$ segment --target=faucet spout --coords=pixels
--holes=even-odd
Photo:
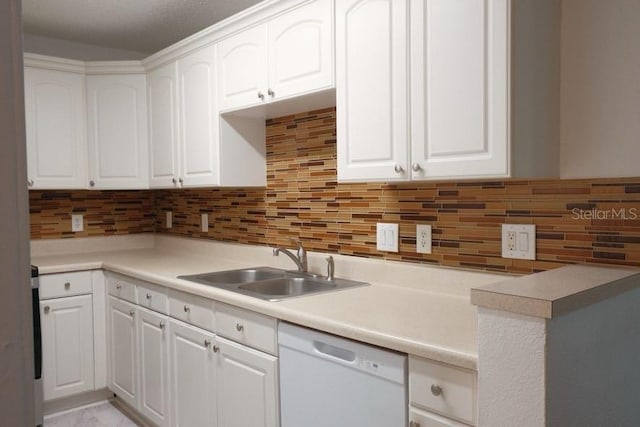
[[[298,242],[297,254],[294,255],[290,250],[281,247],[277,247],[273,249],[273,255],[277,256],[282,253],[288,256],[296,265],[299,271],[303,272],[307,272],[308,270],[307,258],[306,251],[301,242]]]

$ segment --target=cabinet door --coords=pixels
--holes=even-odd
[[[135,318],[136,307],[129,303],[109,296],[108,320],[109,346],[109,388],[122,399],[132,407],[137,408],[137,346]]]
[[[137,307],[137,330],[139,342],[140,401],[140,412],[159,426],[169,426],[169,342],[167,329],[168,317],[142,308]]]
[[[454,1],[446,0],[412,0],[412,52],[411,93],[412,113],[411,128],[413,178],[505,176],[509,174],[508,95],[508,49],[509,23],[508,0],[491,0],[487,1],[465,0]]]
[[[219,107],[221,111],[236,109],[261,103],[266,100],[268,81],[266,34],[266,25],[260,25],[241,32],[218,43],[217,52],[218,74],[218,93]]]
[[[149,159],[150,179],[150,188],[172,188],[177,186],[179,177],[178,114],[177,62],[173,62],[148,73],[148,77],[149,137],[150,155]]]
[[[459,423],[450,419],[410,407],[409,414],[410,424],[409,422],[409,427],[467,427],[467,425]]]
[[[267,94],[269,99],[277,99],[314,91],[333,86],[333,13],[331,0],[317,0],[291,11],[269,22],[268,27],[269,75],[269,88],[272,92]]]
[[[216,336],[216,344],[219,349],[217,366],[218,366],[217,394],[218,408],[218,421],[221,426],[230,427],[244,427],[248,426],[263,427],[275,427],[279,425],[277,371],[277,359],[278,358]]]
[[[43,355],[43,376],[44,400],[50,400],[88,391],[94,389],[94,367],[92,301],[92,295],[77,296],[40,301]]]
[[[146,75],[99,75],[87,77],[88,150],[90,186],[97,189],[139,189],[148,188],[148,154],[146,88]]]
[[[170,318],[171,380],[172,426],[180,427],[201,426],[217,426],[215,388],[216,375],[215,357],[213,349],[214,334]]]
[[[407,60],[408,36],[407,0],[344,0],[336,2],[336,89],[337,111],[337,172],[339,181],[395,181],[408,179],[408,113],[407,82],[409,77]]]
[[[63,189],[84,188],[88,187],[87,174],[85,111],[85,81],[83,75],[73,73],[25,67],[25,112],[29,186],[35,189]]]
[[[215,58],[215,45],[197,51],[178,61],[180,96],[180,110],[181,181],[184,186],[210,186],[219,184],[218,129],[218,115],[215,105]]]

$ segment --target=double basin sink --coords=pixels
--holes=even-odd
[[[268,267],[251,268],[178,276],[178,278],[262,299],[272,301],[277,301],[290,298],[344,289],[352,287],[369,285],[367,283],[335,278],[330,280],[308,273],[284,270]]]

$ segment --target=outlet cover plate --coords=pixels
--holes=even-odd
[[[532,224],[502,224],[502,258],[536,260],[536,226]]]
[[[377,231],[376,241],[377,243],[377,250],[379,251],[398,252],[399,250],[398,244],[399,232],[399,228],[398,224],[384,223],[377,223],[376,231]]]
[[[416,224],[416,253],[430,254],[432,251],[432,226],[427,224]]]
[[[83,231],[83,215],[81,214],[72,214],[71,217],[71,231],[74,232],[79,232]]]
[[[172,227],[172,211],[166,211],[166,223],[165,225],[167,229],[173,228]]]

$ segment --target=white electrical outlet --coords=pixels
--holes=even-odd
[[[416,224],[416,253],[430,254],[432,251],[432,226],[425,224]]]
[[[167,211],[166,214],[166,228],[168,229],[172,228],[172,213],[171,211]]]
[[[74,232],[79,232],[83,231],[84,227],[83,226],[83,215],[81,214],[72,214],[71,217],[71,231]]]
[[[398,246],[399,228],[398,224],[382,223],[377,223],[376,231],[377,233],[376,239],[377,241],[377,250],[379,251],[398,252],[399,250]]]
[[[206,213],[202,213],[201,216],[201,231],[204,232],[208,232],[209,227],[208,220],[208,214]]]
[[[523,259],[536,260],[536,250],[535,225],[529,224],[502,224],[502,258]]]

